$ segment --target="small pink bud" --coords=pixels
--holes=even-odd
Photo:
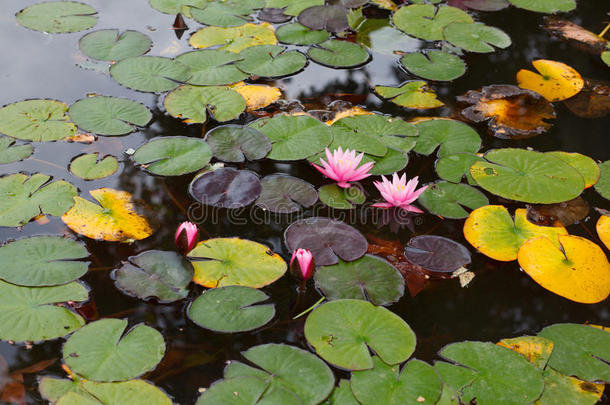
[[[294,251],[290,261],[290,265],[291,271],[295,276],[303,280],[307,280],[313,276],[314,272],[314,262],[312,252],[306,249],[299,248]]]
[[[175,243],[179,251],[186,254],[194,248],[197,243],[198,239],[199,232],[197,226],[191,222],[185,221],[180,224],[176,231],[175,238]]]

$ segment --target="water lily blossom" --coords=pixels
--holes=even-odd
[[[332,152],[326,147],[326,153],[327,161],[319,159],[323,167],[313,164],[316,169],[326,176],[336,181],[338,186],[344,188],[350,188],[349,182],[358,181],[371,175],[369,172],[375,163],[369,162],[364,164],[359,167],[358,166],[361,161],[364,154],[360,153],[357,157],[355,151],[347,149],[344,151],[340,147]]]
[[[199,232],[197,225],[191,222],[185,221],[180,224],[176,231],[175,236],[175,243],[178,249],[185,254],[194,248],[198,240]]]
[[[314,262],[312,253],[307,249],[298,248],[294,251],[290,261],[290,265],[291,271],[294,275],[303,280],[307,280],[313,276],[314,272]]]
[[[377,181],[373,183],[379,191],[386,202],[373,204],[373,206],[383,208],[398,207],[410,212],[423,213],[423,211],[411,204],[426,190],[427,186],[421,187],[420,189],[416,190],[418,183],[418,177],[415,177],[407,182],[405,173],[400,178],[397,173],[394,172],[391,183],[386,177],[382,176],[382,182]]]

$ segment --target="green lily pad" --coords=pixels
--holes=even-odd
[[[149,0],[150,6],[158,11],[166,14],[175,15],[179,13],[185,13],[185,9],[190,11],[190,7],[204,8],[208,4],[208,0]]]
[[[436,171],[440,178],[455,183],[461,182],[462,178],[465,177],[470,185],[477,185],[470,173],[470,168],[474,163],[479,161],[484,162],[483,158],[477,155],[470,153],[456,153],[454,154],[447,154],[436,161],[435,166]]]
[[[239,69],[245,72],[258,76],[272,78],[285,76],[293,74],[303,69],[307,63],[306,57],[301,53],[297,51],[286,51],[287,48],[279,45],[260,45],[247,48],[238,53],[241,60],[235,63]]]
[[[405,34],[392,26],[387,18],[367,18],[357,26],[356,42],[377,53],[390,56],[395,55],[395,51],[401,51],[407,49],[419,48],[421,41]]]
[[[259,288],[272,283],[281,277],[287,271],[287,266],[284,260],[277,253],[273,253],[267,246],[252,241],[236,238],[215,238],[200,242],[194,249],[189,252],[188,257],[193,265],[195,272],[193,280],[204,287],[213,288],[234,285],[238,285]]]
[[[309,183],[298,178],[283,174],[273,174],[265,177],[261,180],[262,190],[260,195],[256,201],[255,204],[264,210],[268,210],[272,212],[286,214],[299,211],[303,207],[310,207],[318,200],[318,194],[313,186]]]
[[[503,31],[497,28],[480,23],[453,23],[444,28],[444,33],[446,40],[455,46],[471,52],[487,53],[496,51],[494,47],[501,48],[506,48],[512,44],[510,37]]]
[[[19,145],[15,145],[15,140],[9,137],[0,136],[0,164],[6,164],[15,162],[23,160],[29,157],[33,153],[34,149],[32,145],[28,144]]]
[[[466,64],[459,56],[440,50],[428,50],[423,52],[419,52],[409,53],[403,56],[400,61],[403,67],[413,74],[425,79],[440,81],[450,81],[460,77],[466,73]]]
[[[532,11],[551,14],[552,13],[573,11],[576,7],[576,0],[508,0],[511,4],[517,7]]]
[[[470,172],[477,184],[489,192],[511,200],[542,204],[550,204],[570,200],[580,195],[584,188],[584,180],[578,171],[562,160],[543,153],[527,150],[511,148],[493,150],[486,153],[484,162],[476,162],[470,167]]]
[[[272,144],[272,148],[267,158],[277,160],[298,160],[306,158],[322,151],[332,142],[332,136],[330,128],[321,122],[311,117],[303,115],[299,116],[282,115],[278,115],[271,118],[264,118],[253,122],[249,126],[258,130],[268,137]]]
[[[391,405],[414,404],[435,404],[440,397],[442,384],[431,365],[416,359],[410,360],[400,371],[398,366],[389,366],[377,357],[373,357],[374,366],[372,369],[352,372],[351,383],[352,392],[361,405],[373,405],[380,404]]]
[[[418,200],[423,207],[433,214],[445,218],[459,219],[468,217],[470,215],[463,207],[469,208],[472,210],[490,203],[485,195],[475,188],[465,184],[457,184],[446,182],[438,182],[429,186],[420,196]]]
[[[540,396],[544,387],[543,377],[540,371],[519,354],[509,349],[490,343],[469,341],[450,344],[446,346],[440,351],[438,355],[456,364],[437,362],[434,367],[444,382],[459,393],[461,402],[468,403],[475,399],[477,404],[483,405],[490,404],[530,404]]]
[[[378,257],[370,255],[366,255],[355,261],[349,262],[341,261],[337,264],[330,266],[323,266],[318,268],[314,274],[316,286],[329,300],[344,299],[352,299],[367,300],[376,305],[388,305],[399,300],[404,293],[404,279],[399,271],[387,261]]]
[[[464,123],[459,121],[446,119],[432,119],[417,123],[416,126],[419,131],[419,136],[414,151],[420,154],[429,155],[433,152],[440,146],[437,153],[438,157],[442,157],[457,153],[475,153],[481,148],[481,139],[477,132],[471,127]]]
[[[203,140],[196,138],[176,136],[154,138],[138,148],[133,156],[134,161],[151,173],[164,176],[177,176],[193,172],[203,167],[210,161],[212,154],[210,147]]]
[[[415,346],[415,335],[409,326],[397,315],[382,307],[377,307],[368,302],[359,300],[345,299],[326,303],[316,308],[308,317],[305,324],[305,336],[307,340],[315,349],[318,354],[329,363],[348,370],[361,370],[373,368],[374,363],[369,350],[369,346],[385,363],[393,365],[404,361],[413,353]]]
[[[64,284],[79,278],[87,272],[89,262],[81,260],[88,257],[87,249],[76,241],[62,237],[52,236],[37,236],[10,242],[0,248],[0,278],[11,283],[23,286],[46,286]]]
[[[242,2],[229,0],[222,2],[208,2],[206,6],[201,8],[191,8],[190,11],[192,18],[203,24],[221,27],[233,27],[242,25],[253,20],[249,16],[254,10]]]
[[[85,324],[85,320],[79,315],[67,308],[56,304],[70,301],[77,302],[86,301],[88,297],[88,290],[83,285],[76,282],[50,287],[24,287],[0,281],[0,339],[18,342],[50,340],[67,335]]]
[[[545,328],[538,335],[554,342],[553,351],[549,360],[549,366],[563,374],[575,376],[586,381],[595,381],[606,382],[610,381],[610,332],[586,325],[564,323],[552,325]]]
[[[327,30],[312,30],[298,23],[293,23],[280,26],[276,31],[276,35],[279,41],[283,43],[295,45],[314,45],[329,39],[330,35]]]
[[[595,190],[606,199],[610,200],[610,160],[604,162],[599,165],[601,172],[599,179],[595,185]]]
[[[406,152],[392,148],[388,148],[387,154],[381,157],[365,154],[362,160],[362,163],[371,162],[375,163],[369,173],[373,175],[380,175],[391,174],[399,171],[405,168],[409,160]]]
[[[25,27],[33,30],[51,33],[68,33],[86,30],[93,27],[97,23],[96,10],[89,5],[77,2],[69,1],[54,1],[35,4],[20,11],[16,14],[16,19],[18,23]]]
[[[347,189],[340,188],[335,184],[329,184],[320,187],[318,194],[321,202],[330,207],[338,209],[351,209],[360,204],[365,203],[366,197],[360,188],[353,186]]]
[[[111,175],[117,171],[119,166],[118,160],[113,156],[106,156],[100,160],[99,153],[92,153],[78,156],[70,163],[69,170],[75,175],[83,179],[88,180],[100,179]]]
[[[602,392],[597,391],[596,386],[582,381],[572,377],[561,374],[550,368],[546,368],[543,372],[545,387],[541,397],[536,401],[537,405],[573,404],[576,405],[593,405],[598,403],[602,394],[604,387],[601,388]]]
[[[209,26],[201,29],[191,36],[189,43],[195,48],[206,48],[215,46],[219,46],[219,49],[237,53],[249,47],[268,44],[273,45],[277,43],[273,27],[267,23],[257,24],[247,23],[242,26],[225,28]]]
[[[428,87],[426,81],[409,81],[397,87],[387,86],[375,86],[374,91],[381,97],[389,100],[398,105],[409,108],[420,109],[425,109],[436,108],[445,104],[437,99],[435,92]]]
[[[188,123],[202,123],[206,121],[207,117],[206,112],[209,112],[213,119],[220,122],[228,121],[237,118],[246,108],[246,103],[243,97],[236,91],[227,87],[219,86],[209,86],[203,87],[187,85],[183,85],[167,94],[164,101],[164,105],[168,113],[177,118],[181,118]]]
[[[269,152],[272,146],[270,140],[263,134],[257,130],[246,126],[232,125],[226,125],[217,127],[207,133],[204,139],[211,149],[214,157],[225,162],[242,162],[247,159],[251,161],[264,158]]]
[[[610,51],[605,51],[601,53],[601,59],[606,65],[610,67]]]
[[[101,135],[122,135],[127,134],[136,130],[136,126],[142,127],[147,125],[152,120],[152,114],[146,106],[128,99],[104,96],[94,96],[79,100],[72,104],[68,112],[71,120],[81,129]]]
[[[310,7],[316,6],[324,4],[324,0],[265,0],[265,7],[270,8],[284,8],[284,14],[291,16],[297,16],[304,10]]]
[[[414,4],[401,7],[395,11],[392,17],[393,23],[401,30],[407,34],[415,37],[431,41],[439,41],[445,39],[443,31],[449,24],[458,22],[465,23],[474,23],[472,17],[467,13],[459,8],[443,5],[438,8],[431,4]]]
[[[192,302],[187,311],[188,317],[199,326],[218,332],[230,333],[250,331],[258,328],[268,323],[275,315],[275,307],[273,303],[254,305],[270,299],[267,295],[259,290],[244,286],[229,286],[208,290]]]
[[[339,383],[335,388],[327,401],[322,404],[325,405],[361,405],[355,398],[350,385],[350,381],[345,379],[341,379]]]
[[[161,302],[171,302],[186,298],[188,291],[187,287],[193,276],[193,269],[189,261],[178,253],[169,251],[150,250],[131,257],[121,267],[112,272],[112,277],[117,287],[128,294],[143,299],[153,298]]]
[[[72,136],[77,133],[77,128],[73,123],[69,122],[69,118],[66,113],[68,109],[68,105],[56,100],[36,99],[34,100],[28,100],[10,104],[0,108],[0,133],[19,139],[41,142],[48,141],[54,141]]]
[[[351,42],[332,39],[311,47],[307,52],[310,59],[322,65],[337,68],[350,68],[362,65],[369,61],[370,56],[364,48],[357,44]]]
[[[103,382],[123,381],[135,378],[153,369],[161,360],[165,352],[165,345],[163,337],[157,330],[142,324],[137,325],[127,331],[128,320],[108,318],[89,323],[70,336],[63,346],[63,359],[66,365],[74,372],[88,380]]]
[[[332,126],[333,130],[340,127],[352,130],[348,137],[355,138],[365,138],[378,137],[380,142],[387,146],[401,150],[408,153],[416,144],[418,132],[417,127],[409,123],[398,117],[394,117],[377,114],[371,115],[363,115],[350,117],[346,117],[336,121]],[[383,149],[375,150],[354,148],[357,150],[370,154],[382,156],[388,151]]]
[[[241,354],[245,359],[261,368],[261,370],[236,361],[231,362],[224,371],[225,378],[246,377],[258,377],[270,382],[270,386],[262,397],[262,403],[284,403],[274,401],[278,395],[278,391],[287,391],[297,395],[303,405],[315,405],[324,400],[332,391],[335,381],[334,375],[328,366],[320,359],[307,351],[283,344],[265,344],[253,347]]]
[[[270,384],[262,378],[248,376],[250,377],[239,377],[217,381],[204,391],[197,401],[195,405],[221,405],[233,403],[237,401],[241,404],[260,404],[259,400],[263,395]],[[278,403],[289,405],[299,405],[302,403],[293,395],[290,399],[282,398],[283,401]]]
[[[104,61],[116,61],[124,59],[128,57],[145,55],[151,49],[152,45],[151,39],[146,35],[138,31],[128,30],[122,33],[117,29],[106,29],[97,31],[84,35],[79,41],[79,49],[87,56],[94,59]]]
[[[596,184],[600,178],[601,170],[598,164],[590,157],[577,153],[571,153],[560,151],[556,151],[554,152],[547,152],[546,154],[556,157],[566,162],[581,174],[585,182],[585,188],[590,187]]]
[[[30,177],[24,174],[19,173],[6,176],[0,178],[0,226],[9,226],[14,227],[23,225],[40,214],[57,216],[61,216],[74,205],[73,197],[77,195],[77,189],[71,184],[62,180],[56,181],[51,181],[51,177],[37,172]]]
[[[177,87],[181,83],[187,82],[192,75],[188,66],[169,58],[154,56],[138,56],[124,59],[113,65],[110,69],[110,73],[114,80],[124,86],[138,91],[158,93],[168,91]]]
[[[211,49],[205,49],[203,50],[188,52],[177,56],[175,60],[186,65],[190,68],[192,75],[188,82],[188,84],[205,86],[214,85],[223,85],[235,83],[243,80],[249,77],[249,74],[243,72],[236,67],[234,63],[241,59],[237,54],[225,50]]]

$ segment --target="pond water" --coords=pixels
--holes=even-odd
[[[276,305],[277,315],[269,325],[253,332],[230,334],[215,333],[197,326],[184,315],[188,303],[204,289],[193,285],[188,299],[170,304],[156,304],[125,295],[115,287],[109,273],[129,257],[151,249],[174,250],[174,231],[194,203],[186,191],[193,176],[157,177],[140,170],[124,152],[155,137],[180,135],[198,137],[218,124],[211,119],[205,124],[188,125],[164,113],[161,96],[134,91],[122,86],[105,74],[86,68],[88,62],[77,46],[83,33],[50,34],[29,30],[15,23],[15,13],[36,1],[3,0],[0,10],[0,106],[32,98],[57,99],[69,104],[91,93],[128,98],[143,103],[153,111],[154,117],[148,127],[120,138],[99,136],[92,144],[60,142],[34,143],[34,154],[24,161],[0,166],[3,174],[41,172],[74,184],[84,198],[90,190],[106,186],[129,192],[152,205],[161,226],[151,237],[129,244],[96,241],[74,234],[58,217],[48,216],[48,224],[32,221],[21,228],[0,228],[2,242],[37,235],[72,235],[85,244],[92,257],[89,271],[82,279],[92,288],[88,320],[109,317],[128,319],[130,326],[144,321],[164,335],[168,352],[159,366],[145,378],[165,390],[178,404],[194,404],[200,389],[221,378],[227,360],[240,359],[240,352],[258,344],[277,342],[309,349],[303,334],[304,317],[292,321],[298,282],[289,274],[263,289]],[[473,250],[473,262],[467,267],[477,275],[465,289],[455,279],[434,281],[413,298],[407,294],[389,309],[404,319],[415,332],[418,342],[415,357],[430,362],[437,359],[436,353],[446,344],[463,340],[496,341],[505,337],[535,334],[546,326],[561,322],[610,324],[610,313],[607,302],[589,305],[575,303],[544,289],[519,269],[518,262],[498,262],[475,252],[462,235],[463,220],[444,220],[427,213],[417,218],[412,233],[407,227],[394,234],[386,227],[350,222],[364,233],[387,239],[399,239],[404,243],[415,235],[432,234],[450,237]],[[447,106],[431,110],[410,110],[382,100],[371,90],[374,85],[395,86],[413,77],[400,69],[397,55],[374,53],[371,63],[352,69],[332,69],[310,62],[303,72],[283,79],[256,81],[281,88],[283,100],[298,100],[309,110],[319,110],[336,100],[346,100],[370,110],[408,119],[420,116],[451,116],[456,113],[455,96],[491,84],[514,84],[517,70],[531,67],[531,61],[540,58],[561,61],[575,68],[584,78],[608,79],[608,69],[596,58],[550,37],[541,27],[543,15],[512,7],[498,12],[472,12],[477,20],[504,30],[513,39],[511,47],[488,54],[466,53],[464,59],[468,66],[467,74],[451,82],[439,82],[431,85]],[[541,151],[559,150],[582,153],[600,162],[610,159],[607,137],[610,117],[590,119],[576,117],[561,103],[555,103],[557,118],[548,133],[527,140],[515,141],[493,138],[477,127],[483,141],[482,151],[504,147],[529,147]],[[94,29],[112,28],[137,30],[150,36],[154,43],[149,55],[173,57],[191,49],[187,40],[201,25],[188,19],[189,30],[179,40],[171,29],[174,17],[152,9],[146,0],[87,0],[98,12],[99,20]],[[263,243],[289,261],[291,253],[283,243],[282,234],[295,217],[275,216],[261,226],[252,224],[250,209],[233,215],[221,210],[218,219],[208,218],[199,225],[204,237],[234,236]],[[44,360],[61,357],[62,339],[32,345],[0,343],[0,353],[13,371]],[[101,180],[85,181],[66,171],[71,160],[77,155],[94,152],[113,155],[121,161],[118,172]],[[318,187],[328,182],[305,161],[289,164],[266,160],[242,165],[263,175],[280,172],[299,177]],[[568,20],[599,33],[604,28],[607,8],[600,0],[580,0],[577,9],[564,15]],[[418,156],[412,152],[406,171],[409,178],[418,175],[423,183],[435,181],[434,156]],[[37,380],[41,374],[63,375],[60,360],[40,374],[26,374],[27,404],[44,403],[37,390]],[[592,238],[598,216],[593,210],[587,220],[568,228],[571,234]],[[594,207],[609,209],[608,201],[589,188],[582,195]],[[321,297],[311,284],[298,308],[306,309]],[[426,44],[414,38],[401,44],[400,51],[415,51]],[[251,115],[236,123],[244,123],[256,118]],[[312,215],[312,209],[300,213],[304,217]],[[499,200],[490,194],[490,204]],[[329,210],[321,209],[322,215],[330,215]],[[366,189],[376,196],[374,188]]]

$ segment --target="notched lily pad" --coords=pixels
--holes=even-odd
[[[251,161],[264,158],[269,152],[272,146],[270,141],[265,135],[253,128],[245,126],[233,125],[226,125],[217,127],[207,133],[204,139],[211,149],[214,157],[225,162],[243,162],[247,159]]]
[[[580,75],[576,70],[569,66],[560,62],[549,60],[540,59],[532,62],[532,64],[540,74],[524,69],[520,70],[517,74],[517,81],[520,87],[534,91],[540,94],[546,99],[551,102],[559,101],[567,99],[575,95],[580,92],[584,85],[584,81]]]
[[[471,257],[469,250],[459,243],[444,237],[433,235],[421,235],[410,239],[404,249],[404,255],[408,261],[429,271],[436,272],[452,272],[470,263]]]
[[[66,104],[56,100],[40,99],[34,99],[13,103],[0,108],[0,133],[11,137],[20,139],[40,142],[49,141],[54,141],[70,137],[77,134],[77,128],[69,119],[67,114],[68,107]]]
[[[229,167],[224,167],[204,174],[195,178],[189,186],[189,192],[192,197],[203,204],[224,208],[239,208],[248,205],[258,198],[262,190],[261,183],[257,174],[251,171],[245,170],[239,170]]]
[[[357,186],[353,186],[346,189],[341,188],[334,184],[330,184],[320,187],[318,193],[321,202],[330,207],[338,209],[352,209],[357,205],[365,202],[366,197],[362,190]]]
[[[219,49],[237,53],[249,47],[259,45],[273,45],[277,43],[273,27],[271,24],[264,22],[260,24],[247,23],[241,26],[225,28],[212,26],[203,28],[194,33],[189,40],[190,45],[195,48],[206,48],[215,46],[219,46]]]
[[[265,177],[261,180],[262,190],[260,195],[256,201],[255,204],[264,210],[268,210],[272,212],[286,214],[299,211],[303,207],[307,208],[312,206],[318,199],[318,194],[315,189],[310,183],[295,177],[283,174],[273,174]]]
[[[176,136],[154,138],[138,148],[133,156],[134,161],[151,173],[164,176],[177,176],[193,172],[205,166],[211,159],[212,153],[207,143],[200,139],[196,138]]]
[[[276,34],[278,40],[283,43],[297,45],[312,45],[329,40],[330,34],[325,30],[312,30],[298,23],[292,23],[277,27]]]
[[[106,29],[92,32],[83,36],[79,41],[79,47],[84,54],[93,59],[104,61],[116,61],[134,56],[140,56],[147,53],[152,48],[152,41],[148,36],[138,31],[128,30],[120,33],[118,29]]]
[[[439,41],[445,39],[443,31],[450,23],[474,23],[472,17],[467,13],[459,8],[443,5],[437,8],[432,4],[413,4],[411,5],[403,6],[394,12],[392,19],[393,23],[401,30],[409,35],[426,40],[433,41]]]
[[[543,13],[547,13],[566,12],[570,11],[576,8],[576,0],[508,0],[511,4],[517,7],[532,11]]]
[[[450,182],[455,183],[461,182],[462,178],[465,177],[470,185],[477,185],[470,173],[470,168],[476,161],[484,161],[484,159],[476,154],[470,153],[456,153],[454,154],[450,154],[442,157],[435,162],[435,169],[439,177]]]
[[[300,52],[295,50],[287,51],[287,48],[279,45],[257,45],[242,50],[239,54],[240,60],[236,62],[236,66],[241,70],[247,73],[263,77],[273,78],[291,75],[300,71],[307,65],[307,58]]]
[[[292,19],[292,16],[284,14],[284,10],[281,8],[262,8],[257,15],[259,20],[268,22],[273,23],[281,23],[286,22]]]
[[[389,99],[394,103],[404,107],[418,109],[428,109],[435,108],[445,105],[442,101],[438,100],[435,92],[427,86],[427,82],[423,81],[409,81],[398,87],[380,86],[375,86],[374,90],[381,98]]]
[[[73,174],[83,179],[88,180],[100,179],[111,175],[117,171],[119,166],[118,160],[113,156],[108,155],[100,159],[100,155],[97,153],[87,154],[81,155],[72,160],[70,164],[69,169]]]
[[[453,54],[444,51],[436,50],[428,50],[423,52],[419,52],[409,53],[403,56],[400,61],[403,67],[412,73],[425,79],[440,81],[451,81],[465,74],[466,70],[466,65],[461,58]]]
[[[303,10],[298,16],[298,22],[304,26],[314,30],[324,30],[337,33],[345,30],[349,28],[346,9],[340,6],[322,5],[318,5]]]
[[[192,74],[188,66],[169,58],[154,56],[138,56],[124,59],[110,67],[110,75],[120,84],[124,86],[138,91],[158,93],[168,91],[176,88],[179,84],[187,81],[191,78]]]
[[[501,48],[506,48],[511,45],[511,39],[505,32],[497,28],[480,23],[461,23],[458,22],[447,25],[443,32],[446,40],[455,46],[461,48],[466,51],[484,53],[488,53],[496,51],[494,47]]]
[[[202,86],[182,85],[167,94],[164,100],[164,106],[168,113],[176,118],[180,118],[187,123],[205,123],[208,113],[217,121],[222,122],[236,119],[246,108],[246,101],[239,93],[229,87],[221,86]]]
[[[424,208],[425,208],[431,213],[444,218],[449,218],[458,219],[465,218],[469,215],[464,206],[473,210],[488,204],[489,202],[486,196],[478,190],[465,184],[456,184],[445,182],[437,182],[426,189],[420,196],[418,200]]]
[[[236,67],[234,62],[240,59],[238,55],[233,52],[217,49],[205,49],[197,51],[189,52],[177,56],[175,60],[186,65],[191,69],[192,75],[188,82],[189,84],[202,86],[206,85],[222,85],[236,83],[249,77],[249,74],[243,72]]]
[[[307,53],[310,59],[320,64],[334,68],[351,68],[363,65],[370,60],[370,56],[366,50],[359,45],[351,42],[332,39],[318,44],[309,48]]]
[[[441,118],[434,118],[418,122],[416,126],[419,132],[419,136],[414,151],[420,154],[429,155],[438,148],[437,154],[439,158],[456,153],[476,153],[481,146],[481,139],[477,132],[470,126],[460,121]]]
[[[23,160],[29,157],[33,153],[34,149],[32,145],[28,144],[21,144],[15,145],[15,140],[5,136],[0,136],[0,164],[7,164]]]
[[[87,4],[71,1],[50,1],[32,5],[20,11],[16,15],[16,19],[18,23],[25,27],[33,30],[51,33],[68,33],[86,30],[93,27],[97,22],[96,10]]]

